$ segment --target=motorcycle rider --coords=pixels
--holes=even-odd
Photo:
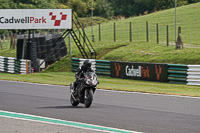
[[[75,79],[74,86],[74,90],[75,92],[78,85],[78,82],[81,80],[83,80],[83,76],[85,76],[83,74],[87,72],[94,72],[91,68],[91,63],[87,58],[87,61],[86,59],[81,67],[80,69],[79,67],[75,75],[76,81]]]

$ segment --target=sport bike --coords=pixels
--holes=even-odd
[[[97,87],[97,84],[99,84],[99,82],[97,78],[97,74],[96,76],[95,72],[87,72],[82,75],[84,75],[83,78],[82,78],[78,81],[78,85],[75,89],[73,83],[70,83],[70,94],[71,92],[70,101],[72,106],[76,106],[80,103],[84,104],[86,108],[89,108],[91,106],[93,99],[93,95]]]

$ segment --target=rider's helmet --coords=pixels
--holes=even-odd
[[[86,60],[85,60],[83,64],[87,69],[88,71],[91,67],[91,63],[88,59]]]

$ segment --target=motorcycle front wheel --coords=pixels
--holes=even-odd
[[[70,102],[72,106],[76,106],[80,103],[79,102],[74,100],[73,96],[71,94],[70,98]]]
[[[89,90],[85,90],[85,94],[84,103],[85,107],[88,108],[91,106],[93,98],[93,93],[92,89],[87,89]]]

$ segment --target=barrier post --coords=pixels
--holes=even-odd
[[[99,22],[99,41],[101,41],[101,27]]]
[[[157,44],[159,44],[159,33],[158,26],[158,22],[156,25],[156,29],[157,33],[156,31],[157,35]]]
[[[29,74],[29,64],[27,59],[26,62],[26,74]]]
[[[116,32],[115,21],[114,24],[114,42],[116,42]]]
[[[146,23],[146,38],[148,43],[149,39],[149,34],[148,31],[149,33],[148,28],[148,20]]]
[[[169,46],[169,32],[168,25],[166,25],[166,29],[167,39],[166,37],[167,42],[167,46]]]
[[[130,42],[132,42],[132,32],[131,21],[130,24]]]

